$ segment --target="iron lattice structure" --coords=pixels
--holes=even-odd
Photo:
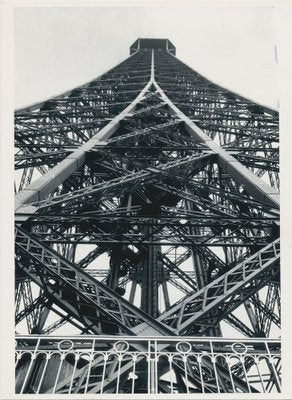
[[[17,328],[16,369],[16,393],[185,393],[280,392],[280,343],[277,339],[280,327],[279,240],[278,113],[244,98],[211,82],[176,58],[174,45],[167,39],[139,39],[130,47],[130,57],[100,77],[63,95],[15,113],[16,169],[21,171],[16,188],[16,320]],[[231,332],[237,332],[237,339],[227,339]]]

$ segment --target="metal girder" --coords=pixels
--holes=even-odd
[[[30,226],[45,225],[53,229],[64,223],[70,226],[77,226],[82,222],[89,224],[97,225],[109,224],[113,225],[124,224],[131,227],[136,225],[145,226],[150,225],[152,216],[141,216],[137,215],[137,212],[123,216],[119,215],[122,211],[119,207],[114,212],[104,215],[99,212],[93,214],[87,213],[77,214],[70,216],[63,214],[48,215],[40,214],[33,214],[30,218]],[[252,220],[243,217],[231,215],[231,216],[216,215],[216,214],[198,217],[190,215],[186,212],[178,217],[173,212],[173,216],[161,214],[159,220],[156,226],[163,227],[173,226],[177,228],[182,225],[206,227],[221,226],[231,228],[237,226],[247,229],[253,229],[258,228],[260,229],[271,228],[274,221],[277,221],[278,218],[255,218]],[[16,219],[16,223],[20,223],[21,221],[20,217]]]
[[[231,312],[249,299],[254,308],[255,317],[268,333],[271,321],[279,325],[278,316],[273,312],[277,299],[269,290],[264,304],[258,296],[260,289],[278,276],[279,240],[271,241],[277,236],[278,194],[258,177],[267,172],[274,187],[278,187],[276,113],[218,87],[192,71],[188,71],[166,53],[152,50],[143,55],[138,51],[136,61],[122,63],[122,67],[64,96],[19,113],[16,118],[16,137],[20,150],[16,156],[17,167],[24,169],[20,188],[33,180],[34,167],[42,172],[51,167],[41,178],[27,186],[17,197],[17,223],[16,236],[17,262],[21,270],[44,290],[44,296],[61,308],[61,319],[45,329],[50,333],[68,321],[84,332],[141,335],[205,334],[223,319],[244,335],[253,336],[254,332]],[[176,363],[177,385],[187,389],[187,379],[201,392],[205,390],[192,375],[203,373],[207,379],[206,392],[231,392],[229,367],[217,363],[217,377],[207,371],[214,367],[212,363],[187,363],[186,377],[182,378],[184,363]],[[159,249],[163,245],[194,249],[195,273],[188,274],[178,267],[185,257],[170,257]],[[110,268],[105,282],[112,290],[83,270],[100,255],[106,252],[110,254]],[[121,369],[113,362],[108,368],[109,376],[106,386],[109,394],[113,391],[114,383],[126,378],[132,363],[124,363]],[[166,285],[168,280],[188,295],[171,306]],[[86,243],[99,245],[76,264],[74,260],[76,247]],[[245,367],[239,366],[232,379],[239,391],[256,391],[240,379]],[[127,285],[134,279],[129,302],[117,293],[119,284]],[[124,258],[121,251],[135,246],[139,256],[139,263]],[[36,299],[17,315],[19,319],[36,311],[41,299]],[[86,389],[88,382],[83,380],[87,372],[81,368],[78,374],[75,392]],[[141,285],[143,311],[133,305],[136,285]],[[158,284],[162,289],[167,310],[159,316],[158,299]],[[160,380],[160,391],[169,392],[168,380]],[[211,246],[218,246],[225,256],[217,257]],[[102,388],[92,382],[90,392],[99,392]],[[62,381],[55,387],[61,393],[66,383]],[[199,284],[198,276],[204,272],[207,279]],[[172,207],[167,207],[166,196],[172,197]],[[159,376],[168,371],[162,362]],[[121,267],[126,267],[126,276],[119,275]],[[176,278],[166,272],[168,268]]]
[[[227,147],[232,145],[234,142],[243,149],[246,144],[254,149],[253,152],[261,156],[256,147],[270,145],[276,146],[279,139],[278,124],[278,112],[269,108],[257,104],[213,83],[194,71],[172,55],[167,53],[161,53],[155,52],[156,68],[161,72],[155,75],[157,81],[167,95],[177,107],[199,127],[205,131],[211,139],[218,139],[219,144]],[[245,164],[253,173],[255,168],[259,168],[256,172],[261,170],[268,171],[271,185],[279,191],[278,173],[269,170],[270,166],[254,165],[250,162]],[[174,76],[172,68],[176,71]],[[265,151],[265,157],[269,157]]]
[[[153,84],[154,83],[155,85],[155,80],[153,70],[154,58],[152,54],[152,67],[151,78],[149,83]],[[159,89],[158,91],[161,97],[161,92],[159,92]],[[147,107],[146,109],[142,109],[145,111],[146,110],[147,112]],[[210,145],[209,147],[207,143],[207,147],[211,148],[210,147]],[[169,105],[169,104],[167,101],[166,103]],[[157,89],[157,86],[156,87]]]
[[[44,333],[48,335],[55,331],[55,330],[59,328],[69,321],[70,321],[71,318],[70,317],[64,318],[66,317],[61,317],[59,320],[51,324],[45,328]]]
[[[252,302],[257,309],[262,313],[262,323],[265,324],[268,320],[270,324],[271,322],[275,323],[279,328],[281,326],[280,317],[275,314],[272,307],[270,308],[265,305],[261,300],[257,299],[254,297],[251,298]]]
[[[238,318],[232,313],[230,313],[225,317],[224,321],[228,323],[242,334],[246,335],[248,337],[253,337],[255,336],[255,332],[251,329]]]
[[[163,263],[164,267],[165,266],[176,275],[185,283],[191,288],[194,290],[198,289],[197,288],[197,286],[195,282],[192,278],[189,277],[189,275],[179,268],[179,263],[177,262],[173,262],[166,256],[162,254],[160,254],[160,258]]]
[[[114,118],[103,128],[99,131],[90,139],[76,150],[67,156],[63,161],[58,164],[47,173],[22,191],[16,198],[16,210],[28,203],[41,200],[51,193],[54,189],[74,172],[78,168],[85,162],[85,153],[95,146],[110,137],[118,128],[121,120],[134,110],[136,106],[142,99],[150,86],[150,82],[148,82],[133,102]]]
[[[25,318],[26,318],[28,332],[31,333],[36,332],[41,329],[46,319],[47,313],[47,308],[50,304],[50,300],[48,299],[41,293],[39,295],[36,299],[33,300],[33,295],[31,285],[31,280],[25,279],[20,282],[18,282],[16,292],[16,302],[15,323],[16,325],[20,322]],[[19,311],[20,309],[21,299],[23,303],[23,309]]]
[[[129,74],[130,71],[133,76],[138,72],[138,74],[141,72],[145,73],[146,72],[150,74],[150,65],[147,69],[142,69],[139,66],[137,71],[137,63],[135,62],[132,63],[134,65],[130,68],[125,65],[128,64],[130,59],[130,65],[135,57],[135,53],[105,73],[99,76],[94,80],[79,87],[79,89],[86,88],[91,86],[97,82],[103,79],[105,80],[107,76],[111,75],[118,78],[125,72]],[[17,115],[23,115],[42,110],[42,106],[46,103],[44,101],[40,103],[36,103],[27,107],[22,108],[16,110]],[[49,101],[56,101],[61,103],[73,97],[75,89],[63,93],[63,94],[50,99]],[[113,94],[105,92],[111,97]]]
[[[219,146],[208,136],[192,121],[176,107],[166,95],[157,83],[155,82],[155,86],[162,99],[168,104],[170,108],[175,114],[179,118],[185,123],[185,129],[189,132],[193,134],[198,141],[202,142],[219,157],[219,162],[223,169],[229,173],[235,180],[245,185],[247,191],[259,201],[268,203],[276,208],[279,208],[279,194],[268,185],[247,169],[238,161],[224,150],[223,148]]]
[[[231,312],[229,312],[222,320],[234,328],[242,334],[248,337],[254,337],[256,336],[255,332],[251,329],[242,321],[238,318]],[[170,277],[169,281],[177,288],[182,291],[185,295],[191,295],[192,291],[188,288],[184,286],[180,283],[178,283],[174,277]],[[204,330],[201,334],[205,334]]]
[[[209,159],[211,155],[205,155],[203,156],[195,156],[177,160],[162,165],[157,166],[154,168],[149,167],[146,170],[127,174],[123,176],[102,183],[77,190],[74,193],[51,197],[47,200],[40,201],[33,204],[29,210],[30,212],[39,210],[52,209],[52,207],[66,204],[66,206],[71,205],[71,203],[78,202],[84,197],[89,196],[98,196],[97,198],[99,202],[113,197],[123,189],[128,189],[135,185],[141,186],[156,177],[160,177],[164,172],[175,171],[181,168],[185,168],[188,164],[190,165],[195,163],[202,159]],[[23,213],[24,211],[20,209],[19,212]]]
[[[42,286],[45,290],[49,291],[50,295],[56,299],[61,308],[65,308],[75,314],[74,316],[82,319],[93,332],[100,333],[100,323],[110,324],[112,330],[116,325],[120,327],[122,331],[133,334],[133,327],[146,321],[151,326],[157,331],[172,333],[173,332],[133,305],[129,303],[115,292],[96,280],[72,263],[65,259],[53,250],[47,247],[21,228],[16,228],[16,245],[17,253],[20,257],[19,264],[20,268],[34,280],[37,284]],[[81,298],[83,298],[84,310],[82,315],[78,309],[81,304]],[[88,312],[86,316],[86,305],[88,305]]]
[[[190,324],[193,324],[201,318],[208,312],[217,307],[218,311],[222,314],[222,309],[218,307],[229,299],[233,302],[232,296],[235,294],[239,296],[242,290],[246,287],[250,288],[252,282],[257,279],[268,270],[278,266],[279,268],[279,252],[280,240],[276,240],[248,258],[243,262],[237,265],[229,271],[211,282],[199,291],[192,295],[188,296],[159,317],[158,320],[169,326],[177,332],[177,334],[181,334]]]
[[[46,247],[20,228],[17,228],[16,245],[20,252],[38,263],[41,273],[49,273],[50,278],[58,277],[71,285],[75,282],[74,287],[78,294],[89,300],[94,302],[100,313],[110,320],[115,322],[128,332],[136,326],[147,320],[151,329],[155,329],[156,321],[145,314],[112,291],[66,260],[52,250]],[[238,265],[194,294],[188,296],[178,304],[173,306],[156,320],[170,326],[172,331],[181,332],[213,308],[222,304],[237,291],[237,293],[251,282],[277,263],[279,258],[279,239],[272,243],[242,263]],[[32,266],[20,266],[24,271],[32,276],[41,274]],[[94,321],[100,322],[100,316],[92,315]],[[158,323],[158,331],[166,328]],[[68,278],[68,272],[72,275]],[[100,304],[100,298],[104,299]],[[49,284],[49,280],[45,283]]]
[[[240,232],[236,234],[217,235],[214,238],[214,233],[210,229],[204,228],[203,232],[195,235],[184,233],[179,225],[177,235],[172,234],[171,230],[155,233],[153,240],[149,240],[147,234],[124,233],[117,232],[115,235],[110,232],[88,233],[59,233],[53,230],[49,232],[35,232],[36,236],[45,243],[74,244],[80,244],[84,243],[102,245],[116,245],[120,244],[131,245],[160,245],[176,245],[213,246],[244,247],[258,245],[264,245],[270,241],[270,236],[262,234],[246,235]],[[170,229],[175,229],[176,225],[172,225]],[[99,253],[104,251],[100,248]]]
[[[46,296],[42,295],[39,296],[30,303],[32,304],[26,304],[24,309],[16,314],[15,319],[16,326],[22,319],[23,319],[27,317],[29,314],[36,311],[38,307],[45,304]]]

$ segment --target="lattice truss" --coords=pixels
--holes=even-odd
[[[16,279],[15,283],[16,331],[23,334],[52,334],[72,333],[124,336],[214,336],[235,335],[240,338],[278,337],[280,324],[279,249],[279,213],[278,192],[279,186],[278,113],[220,87],[189,68],[166,50],[145,48],[139,50],[123,62],[99,78],[64,95],[17,112],[15,116],[16,166]],[[219,391],[258,391],[244,384],[243,373],[253,368],[254,362],[250,360],[244,364],[238,362],[231,367],[236,389],[230,387],[225,362],[218,361]],[[190,360],[187,371],[179,361],[173,368],[178,392],[191,381],[191,392],[202,392],[202,387],[195,377],[199,364]],[[118,378],[124,393],[130,390],[127,384],[130,363],[124,359],[118,370],[117,363],[109,363],[106,370],[110,377],[104,391],[112,392]],[[70,390],[82,394],[85,389],[84,366],[79,362]],[[204,391],[214,393],[214,369],[205,364],[203,371],[207,384]],[[161,381],[157,392],[168,393],[170,385],[164,374],[171,368],[160,361]],[[141,393],[146,387],[142,361],[136,372]],[[68,393],[69,379],[63,378],[54,389],[60,393]],[[266,389],[280,389],[273,380],[274,372],[269,369]],[[101,365],[93,361],[91,371],[98,377]],[[27,381],[23,393],[33,392],[33,384]],[[99,393],[101,386],[93,383],[90,387],[91,392]]]

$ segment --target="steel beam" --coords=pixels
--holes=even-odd
[[[103,145],[106,140],[114,134],[120,125],[120,121],[124,119],[128,114],[132,112],[140,101],[142,100],[150,86],[150,81],[147,84],[132,103],[127,107],[121,113],[115,117],[103,128],[84,144],[70,154],[62,161],[36,181],[31,184],[16,196],[16,203],[15,208],[18,210],[25,205],[36,201],[40,201],[44,199],[73,173],[82,166],[85,161],[86,152],[98,145]],[[28,206],[27,211],[31,210]],[[21,212],[24,212],[23,207]]]
[[[213,153],[218,155],[220,164],[224,171],[230,174],[236,181],[245,186],[246,190],[257,200],[267,203],[276,208],[279,208],[279,195],[276,191],[245,167],[225,150],[219,146],[191,120],[177,108],[167,96],[158,84],[154,82],[157,91],[165,102],[176,116],[179,119],[184,122],[186,130],[194,136],[194,138],[200,142],[205,144]]]

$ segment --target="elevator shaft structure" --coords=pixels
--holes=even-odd
[[[176,49],[168,39],[138,39],[130,48],[130,57],[100,77],[63,95],[15,112],[16,170],[16,250],[15,297],[16,319],[16,393],[46,394],[128,393],[134,395],[196,393],[281,392],[280,320],[279,157],[278,113],[219,86],[208,80],[176,58]]]

